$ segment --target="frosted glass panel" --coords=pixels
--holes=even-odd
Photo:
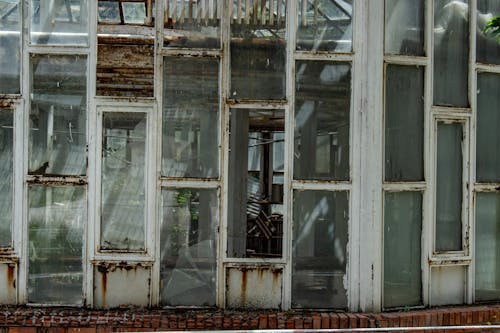
[[[217,245],[218,215],[219,217],[217,189],[209,189],[181,188],[183,189],[162,190],[163,204],[163,216],[160,233],[161,241],[160,282],[161,302],[165,305],[178,306],[182,305],[201,306],[216,306],[216,267]]]
[[[422,194],[418,192],[385,193],[384,220],[384,306],[386,308],[401,306],[407,306],[418,305],[422,303],[421,264],[421,244],[422,222]]]
[[[500,48],[498,44],[497,37],[495,34],[485,34],[483,31],[488,21],[492,18],[500,15],[500,1],[496,0],[477,0],[477,18],[476,37],[477,35],[476,58],[477,62],[495,64],[500,64]]]
[[[347,260],[348,225],[349,213],[348,192],[308,191],[294,191],[293,212],[293,239],[292,246],[293,250],[292,257],[292,307],[299,308],[345,308],[347,304],[347,294],[344,282]]]
[[[500,299],[500,193],[478,193],[476,197],[476,218],[475,255],[475,296],[477,301],[491,301]]]
[[[0,193],[3,193],[0,197],[0,247],[10,247],[12,244],[12,214],[13,192],[13,148],[14,144],[13,125],[13,114],[11,110],[4,110],[0,109]]]
[[[436,238],[435,251],[458,251],[462,250],[462,166],[463,161],[462,148],[462,141],[463,131],[462,124],[454,124],[438,123],[437,130],[437,173],[436,196]]]
[[[468,2],[457,0],[434,0],[434,7],[435,12],[434,23],[434,105],[462,107],[468,107],[469,103],[468,94],[469,31],[468,18]]]
[[[425,13],[424,1],[406,0],[385,0],[385,53],[394,54],[420,56],[424,54],[424,19]]]
[[[423,165],[424,97],[424,67],[419,67],[388,65],[386,71],[385,139],[385,181],[424,181]]]
[[[20,64],[21,60],[20,51],[21,21],[20,0],[13,0],[5,1],[0,1],[0,94],[20,94]]]

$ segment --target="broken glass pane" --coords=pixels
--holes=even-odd
[[[12,244],[12,232],[11,228],[12,224],[13,183],[13,114],[11,110],[5,110],[1,109],[0,112],[0,193],[3,193],[0,197],[0,247],[10,247]]]
[[[28,302],[33,303],[78,305],[83,303],[83,273],[82,252],[84,227],[86,219],[86,192],[84,188],[76,186],[58,187],[30,186],[28,194],[29,209],[28,214],[29,241],[28,294]]]
[[[281,257],[282,253],[283,221],[283,181],[284,173],[281,169],[284,158],[284,110],[232,109],[230,119],[230,141],[228,191],[229,195],[228,228],[228,257]],[[279,162],[275,167],[274,162]]]
[[[202,1],[190,0],[165,0],[164,44],[165,47],[196,48],[220,48],[220,20],[223,0],[206,0]]]
[[[434,105],[462,107],[468,107],[469,103],[468,94],[468,75],[469,53],[469,20],[468,1],[462,0],[435,0],[434,5],[435,16],[434,23]]]
[[[462,182],[463,157],[462,152],[463,128],[461,123],[448,123],[438,122],[437,129],[437,165],[436,204],[436,238],[435,251],[458,251],[462,250]]]
[[[285,19],[284,1],[278,0],[277,4],[270,0],[238,0],[237,8],[233,8],[233,15],[231,21],[231,99],[251,99],[262,100],[271,99],[276,100],[285,99],[285,55],[286,51],[285,32]]]
[[[385,129],[385,181],[424,181],[423,160],[424,108],[424,67],[389,65],[386,68]]]
[[[161,300],[162,304],[176,306],[182,305],[201,306],[214,306],[216,302],[216,265],[218,218],[219,214],[218,205],[218,194],[216,189],[204,189],[182,188],[180,189],[163,190],[162,194],[163,200],[163,216],[160,234],[161,240],[161,276],[160,280]]]
[[[498,111],[500,108],[500,75],[488,73],[479,73],[477,85],[477,129],[476,133],[477,137],[476,150],[476,178],[478,182],[500,182],[500,152],[498,148],[500,145],[500,114]]]
[[[88,0],[30,0],[30,15],[31,19],[30,30],[30,39],[32,44],[53,45],[88,45]]]
[[[475,299],[478,301],[492,301],[500,299],[500,193],[477,193],[476,218],[475,255]]]
[[[103,114],[102,155],[101,170],[102,174],[101,187],[101,234],[100,247],[104,250],[123,250],[134,251],[145,250],[145,215],[144,211],[145,197],[146,132],[147,126],[146,115],[142,113],[127,113],[109,112]]]
[[[217,178],[219,173],[219,65],[216,59],[202,59],[165,57],[164,66],[165,89],[164,94],[162,156],[162,176],[171,177],[178,177]]]
[[[477,19],[476,34],[477,38],[476,47],[476,60],[481,63],[500,64],[500,47],[499,47],[496,34],[490,33],[485,33],[483,32],[488,21],[500,15],[500,2],[497,0],[477,0]]]
[[[349,153],[351,82],[351,68],[349,64],[320,61],[297,61],[296,83],[294,158],[294,178],[310,180],[316,179],[331,180],[349,180]]]
[[[30,93],[31,105],[29,119],[29,174],[85,175],[86,171],[86,113],[87,105],[86,82],[86,57],[80,56],[31,55],[31,89]]]
[[[21,25],[20,4],[20,0],[0,0],[0,94],[20,94],[20,43]]]
[[[385,194],[384,213],[384,307],[413,306],[422,304],[421,263],[422,205],[422,194],[418,192],[390,192]]]
[[[292,272],[292,306],[296,308],[333,308],[342,309],[347,307],[347,292],[345,284],[347,260],[348,226],[349,213],[348,192],[337,192],[304,190],[306,191],[294,191],[293,213]]]
[[[298,0],[298,17],[297,46],[297,50],[318,51],[352,52],[352,21],[353,11],[352,0]]]
[[[385,53],[392,54],[420,56],[424,55],[424,21],[425,11],[424,1],[406,0],[385,0]]]

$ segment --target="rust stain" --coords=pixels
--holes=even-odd
[[[15,276],[14,278],[15,267],[12,265],[8,265],[7,274],[7,278],[8,286],[11,286],[11,284],[14,289],[15,287]]]
[[[247,270],[246,268],[242,268],[241,270],[242,274],[241,287],[241,304],[244,306],[246,303],[247,282],[248,277],[247,274]]]

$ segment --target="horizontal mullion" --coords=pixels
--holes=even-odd
[[[169,49],[163,48],[159,50],[159,56],[182,57],[189,57],[204,58],[202,57],[211,58],[220,58],[222,55],[222,50],[216,50],[210,49],[206,50],[196,49]]]
[[[141,108],[154,108],[156,102],[154,98],[142,98],[120,97],[97,97],[93,100],[95,100],[96,107],[99,111],[110,112],[116,111],[117,112],[128,112],[128,109]],[[137,111],[140,112],[148,112],[143,109]],[[121,108],[118,111],[117,108]]]
[[[408,191],[421,192],[426,190],[428,185],[424,182],[385,182],[383,185],[383,190],[389,192],[397,192]]]
[[[89,56],[91,52],[89,46],[76,47],[78,46],[68,46],[64,47],[47,45],[45,46],[32,46],[28,47],[28,51],[30,55],[76,55]]]
[[[281,266],[286,264],[286,259],[282,258],[231,258],[227,257],[223,259],[223,260],[225,267],[235,267],[235,268],[239,267],[244,264],[245,266],[252,265],[257,265],[268,264]]]
[[[285,100],[270,101],[258,100],[237,100],[229,99],[225,102],[230,108],[235,109],[250,109],[248,108],[257,109],[284,109],[287,105],[287,101]]]
[[[477,64],[476,65],[476,69],[478,73],[493,73],[500,74],[500,65],[490,64],[483,64],[479,63]]]
[[[310,180],[292,180],[292,189],[297,190],[316,190],[339,191],[349,191],[353,188],[351,182],[347,181],[332,181]]]
[[[87,176],[62,176],[40,175],[28,175],[26,178],[26,182],[30,185],[36,185],[57,186],[82,186],[87,185]]]
[[[432,112],[439,116],[446,117],[454,118],[455,117],[463,118],[463,117],[471,114],[473,109],[469,108],[465,108],[444,106],[432,106],[431,109]]]
[[[217,179],[198,179],[176,178],[160,178],[160,186],[163,188],[194,188],[213,189],[217,189],[220,185],[220,181]]]
[[[294,60],[311,60],[316,61],[320,60],[325,61],[333,61],[352,62],[353,60],[354,54],[350,53],[341,53],[319,52],[296,51],[294,53]]]
[[[428,59],[425,57],[412,57],[408,56],[390,55],[386,55],[384,58],[384,62],[388,64],[400,65],[417,66],[426,66],[428,63]]]
[[[500,183],[475,183],[474,186],[474,191],[477,192],[500,192]]]

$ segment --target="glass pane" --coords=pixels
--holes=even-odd
[[[486,23],[491,19],[500,15],[500,1],[496,0],[477,0],[477,26],[476,37],[477,35],[476,58],[477,62],[495,64],[500,64],[500,49],[496,35],[491,33],[487,34],[483,33]]]
[[[351,68],[349,64],[337,63],[322,61],[298,61],[296,79],[294,159],[294,179],[349,180],[349,150],[351,83]]]
[[[8,247],[12,246],[12,232],[11,228],[12,224],[13,183],[13,128],[13,115],[11,110],[0,110],[0,193],[3,193],[0,197],[0,247]]]
[[[386,308],[401,306],[412,306],[422,304],[421,263],[422,205],[422,194],[418,192],[385,193],[384,218],[384,306]]]
[[[491,301],[500,299],[500,193],[477,193],[476,213],[475,260],[475,295],[476,301]]]
[[[122,6],[124,23],[129,24],[145,24],[146,14],[146,7],[144,2],[122,2],[121,5]]]
[[[216,267],[218,216],[218,192],[214,189],[203,189],[183,188],[172,190],[163,190],[163,217],[160,234],[161,240],[161,276],[160,280],[161,300],[162,304],[176,306],[216,306]]]
[[[283,171],[279,171],[280,165],[274,166],[273,162],[284,161],[284,150],[280,149],[284,139],[284,110],[279,110],[236,109],[231,111],[230,120],[230,141],[228,191],[229,195],[228,228],[228,257],[281,257],[282,253],[283,221]]]
[[[20,40],[21,25],[20,4],[20,0],[0,0],[0,94],[20,94]]]
[[[469,103],[468,94],[468,71],[469,55],[468,2],[464,0],[435,0],[434,5],[435,15],[434,22],[434,105],[462,107],[468,107]]]
[[[385,0],[385,53],[392,54],[420,56],[424,55],[424,23],[425,11],[424,1],[406,0]]]
[[[211,48],[220,48],[220,21],[223,0],[206,0],[202,1],[190,0],[165,0],[164,47]]]
[[[55,1],[39,0],[30,0],[30,15],[31,19],[30,30],[30,39],[32,44],[53,45],[88,45],[88,0],[59,0]]]
[[[292,307],[299,308],[347,308],[347,292],[344,285],[348,256],[347,252],[349,211],[348,192],[308,191],[294,191],[293,212],[294,216],[292,265]]]
[[[218,60],[212,59],[176,58],[166,57],[164,63],[164,76],[165,80],[164,89],[162,157],[162,175],[168,177],[218,178],[219,173],[219,67]]]
[[[477,151],[476,156],[476,177],[478,182],[500,182],[500,152],[498,148],[500,144],[500,76],[495,74],[483,73],[478,73],[477,104],[477,142],[476,147]]]
[[[119,2],[111,1],[98,1],[98,19],[99,23],[121,23],[119,4]]]
[[[462,147],[463,131],[462,124],[449,124],[439,122],[437,129],[437,166],[436,205],[436,238],[435,251],[458,251],[462,250],[462,174],[463,162]]]
[[[385,181],[424,181],[423,160],[424,102],[424,67],[388,65],[386,71],[385,122]]]
[[[86,219],[86,195],[84,187],[54,187],[30,186],[28,194],[29,204],[28,218],[29,238],[28,299],[29,303],[57,304],[83,304],[83,272],[82,253],[84,226]]]
[[[263,100],[272,99],[276,100],[285,99],[285,56],[286,52],[285,31],[285,13],[283,0],[242,0],[237,0],[238,2],[233,9],[233,14],[231,22],[231,98],[238,99],[252,99]]]
[[[353,11],[352,0],[343,0],[339,1],[325,0],[298,0],[298,17],[297,46],[297,50],[348,52],[352,51],[352,17]]]
[[[29,151],[29,174],[85,175],[86,170],[86,113],[87,105],[86,82],[86,58],[81,56],[32,55],[31,60],[31,105],[29,121],[30,134]]]
[[[101,195],[102,204],[101,223],[101,239],[100,243],[101,249],[110,250],[144,250],[145,246],[145,218],[144,214],[145,198],[146,132],[147,126],[146,115],[142,113],[104,113],[103,118],[102,151],[102,163],[101,168],[102,172]]]

